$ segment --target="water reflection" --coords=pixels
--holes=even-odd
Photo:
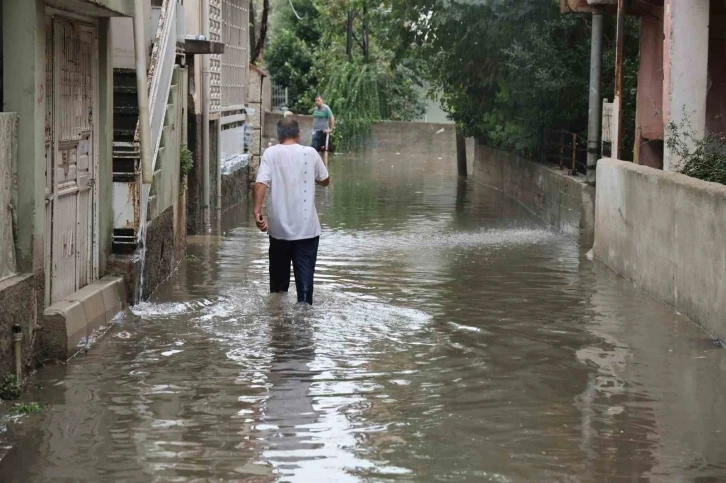
[[[189,258],[174,277],[97,347],[68,366],[43,370],[36,380],[45,388],[29,396],[50,403],[51,410],[10,426],[9,440],[15,446],[0,462],[1,482],[66,481],[242,481],[246,482],[387,481],[720,481],[726,479],[726,419],[722,418],[726,358],[697,327],[602,266],[588,260],[574,242],[550,230],[506,196],[471,180],[458,181],[451,163],[439,153],[377,152],[365,158],[332,158],[333,190],[318,193],[324,233],[320,248],[316,307],[300,310],[292,298],[267,294],[267,239],[256,230],[246,205],[228,212],[214,235],[189,238]]]

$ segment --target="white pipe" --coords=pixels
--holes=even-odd
[[[209,55],[203,55],[202,70],[202,91],[201,95],[202,109],[202,164],[203,192],[202,207],[203,227],[205,231],[209,231],[211,227],[210,212],[210,140],[209,117],[210,91],[210,62]],[[202,0],[202,17],[201,22],[205,39],[209,41],[209,0]]]
[[[139,115],[140,137],[140,146],[142,177],[143,184],[150,185],[153,181],[153,176],[151,142],[151,133],[149,113],[149,103],[147,77],[146,48],[144,22],[144,0],[135,0],[133,21],[137,91]]]
[[[217,201],[216,205],[217,217],[217,222],[221,221],[222,205],[222,184],[221,186],[222,178],[222,143],[221,139],[222,133],[221,112],[220,117],[217,121],[217,158],[216,181],[216,195]]]

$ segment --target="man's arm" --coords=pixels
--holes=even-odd
[[[330,120],[330,127],[331,131],[334,129],[335,125],[335,118],[331,111]]]
[[[253,211],[257,227],[263,232],[266,232],[268,228],[267,220],[263,218],[262,213],[262,206],[266,195],[267,187],[264,183],[256,182],[254,189],[254,209]]]
[[[322,159],[319,154],[315,152],[316,159],[315,172],[315,184],[325,187],[330,184],[330,180],[329,173]]]

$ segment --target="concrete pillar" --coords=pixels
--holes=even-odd
[[[4,111],[15,112],[19,114],[17,173],[18,177],[17,238],[18,268],[21,273],[44,269],[45,201],[45,150],[44,146],[45,94],[50,86],[45,86],[45,4],[43,0],[4,0],[2,4],[3,12],[3,69]]]
[[[685,123],[688,130],[699,140],[705,135],[706,107],[708,84],[708,57],[710,0],[666,0],[664,20],[664,74],[663,103],[664,123],[666,127],[664,157],[664,170],[673,171],[680,169],[681,160],[668,149],[669,132],[667,126],[672,122],[678,125]]]

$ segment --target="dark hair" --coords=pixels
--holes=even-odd
[[[289,139],[296,139],[300,134],[300,129],[298,121],[290,117],[284,117],[278,121],[277,125],[277,129],[278,141],[283,142]]]
[[[319,94],[318,93],[315,97],[315,99],[321,98],[319,99],[323,100],[323,96]]]

